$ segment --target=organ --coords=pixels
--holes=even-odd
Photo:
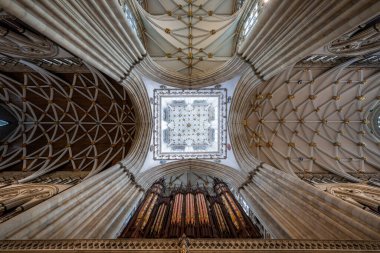
[[[262,237],[257,227],[253,224],[231,192],[226,183],[219,179],[215,178],[213,188],[208,188],[198,185],[192,185],[172,187],[166,187],[165,180],[161,179],[153,184],[146,194],[139,206],[120,236],[122,238],[176,238],[181,237],[184,233],[187,237],[194,238],[260,238]]]

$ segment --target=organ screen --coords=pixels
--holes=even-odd
[[[191,185],[166,188],[164,179],[155,182],[148,191],[127,225],[121,234],[119,238],[178,238],[185,234],[187,237],[194,238],[261,238],[262,236],[257,228],[246,214],[228,187],[227,184],[215,177],[213,187],[210,189],[197,185],[195,186]]]

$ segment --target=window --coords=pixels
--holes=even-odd
[[[207,89],[191,90],[169,89],[156,89],[154,92],[154,113],[155,117],[154,146],[154,159],[170,159],[174,160],[181,159],[226,159],[226,154],[226,119],[227,115],[226,110],[226,89]]]
[[[236,11],[237,10],[239,10],[243,5],[245,1],[246,0],[237,0],[235,4]]]
[[[142,38],[140,32],[138,28],[138,24],[136,19],[128,5],[129,4],[125,4],[124,7],[124,11],[127,21],[129,25],[132,29],[138,36],[140,39]]]
[[[6,126],[9,125],[9,122],[4,120],[0,120],[0,127]]]
[[[378,101],[376,101],[370,108],[367,118],[369,124],[368,125],[369,130],[371,134],[372,134],[379,139],[380,139],[380,102]]]
[[[256,23],[259,13],[260,8],[259,7],[259,3],[257,2],[254,6],[248,17],[246,19],[243,25],[242,29],[240,33],[239,41],[239,45],[241,45],[243,41],[244,41],[251,30]]]

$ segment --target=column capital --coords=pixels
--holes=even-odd
[[[123,168],[123,170],[129,178],[130,179],[132,184],[134,185],[138,185],[135,179],[135,175],[131,172],[130,173],[129,169],[121,162],[116,163],[119,165],[122,170]]]

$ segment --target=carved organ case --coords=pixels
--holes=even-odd
[[[161,179],[152,185],[122,233],[120,238],[178,238],[185,234],[187,237],[194,238],[261,238],[259,230],[251,221],[245,213],[229,189],[226,183],[218,179],[214,179],[214,186],[211,190],[198,185],[194,186],[190,185],[170,188],[166,188],[164,179]]]

